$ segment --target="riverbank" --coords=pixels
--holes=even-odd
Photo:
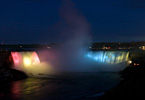
[[[133,99],[135,99],[140,100],[145,99],[145,55],[144,51],[140,52],[137,52],[130,56],[131,60],[132,60],[132,64],[127,67],[127,68],[120,72],[121,77],[122,79],[120,83],[114,88],[106,92],[99,100],[117,100],[130,99],[128,100]]]
[[[4,82],[12,81],[19,80],[27,78],[27,75],[23,72],[13,69],[1,68],[0,71],[0,84]]]
[[[6,51],[1,51],[0,54],[0,62],[1,60],[0,65],[0,84],[4,82],[9,81],[18,80],[27,78],[27,75],[25,73],[11,68],[13,64],[12,57],[11,59],[10,52]]]
[[[124,79],[114,88],[106,92],[105,95],[104,95],[98,100],[106,100],[110,99],[113,100],[118,99],[116,100],[131,99],[135,99],[133,98],[141,99],[145,99],[144,93],[145,93],[145,68],[143,67],[132,67],[130,66],[120,73],[122,78]]]

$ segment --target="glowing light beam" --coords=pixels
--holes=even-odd
[[[30,66],[31,64],[31,59],[27,57],[24,57],[23,62],[25,67],[26,66]]]
[[[12,57],[14,62],[14,64],[19,64],[20,60],[19,54],[16,52],[11,52]]]
[[[32,55],[32,64],[36,64],[40,63],[39,57],[38,56],[36,52],[33,52]]]

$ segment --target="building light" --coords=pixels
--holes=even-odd
[[[128,61],[129,64],[133,63],[131,62],[133,61]]]

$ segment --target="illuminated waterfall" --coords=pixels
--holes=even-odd
[[[86,58],[91,59],[89,60],[93,61],[94,65],[95,65],[94,69],[100,71],[114,71],[112,72],[116,71],[114,72],[119,71],[125,69],[125,67],[127,67],[130,63],[131,61],[129,59],[129,52],[121,51],[91,51],[86,54]]]
[[[22,66],[22,65],[26,67],[26,66],[30,66],[35,65],[40,63],[39,57],[38,56],[36,52],[11,52],[12,57],[14,62],[14,65],[18,67],[18,66]]]
[[[14,63],[13,68],[24,72],[29,76],[41,76],[45,77],[42,75],[47,75],[52,73],[53,72],[52,69],[51,65],[49,63],[41,62],[40,61],[40,60],[36,52],[11,52],[11,57],[12,55],[13,61]]]
[[[129,52],[115,51],[98,51],[94,52],[89,52],[87,55],[87,57],[94,60],[98,62],[104,63],[115,64],[121,63],[129,60],[128,55],[129,57]]]
[[[33,77],[48,77],[48,75],[59,74],[57,73],[63,71],[62,69],[66,68],[66,67],[65,64],[63,64],[59,63],[59,67],[55,64],[53,62],[57,63],[57,60],[53,58],[54,57],[48,54],[41,55],[39,56],[47,57],[50,56],[50,58],[44,62],[40,60],[43,58],[41,57],[40,57],[41,59],[40,59],[36,52],[11,52],[11,55],[13,59],[14,64],[13,67],[15,69],[25,72],[28,76]],[[70,66],[72,64],[76,70],[75,71],[79,70],[80,71],[119,71],[125,68],[129,63],[128,64],[129,58],[129,52],[117,51],[92,51],[88,52],[84,60],[80,59],[81,63],[79,66],[79,64],[75,66],[73,63],[70,63]],[[67,67],[67,68],[71,68],[69,67],[71,66]],[[57,70],[60,69],[62,70]],[[60,60],[59,58],[58,60]]]

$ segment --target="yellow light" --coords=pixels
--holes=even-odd
[[[131,64],[132,62],[133,61],[129,61],[127,62]]]
[[[31,64],[31,59],[26,57],[25,56],[23,62],[25,67],[26,66],[32,65]]]

